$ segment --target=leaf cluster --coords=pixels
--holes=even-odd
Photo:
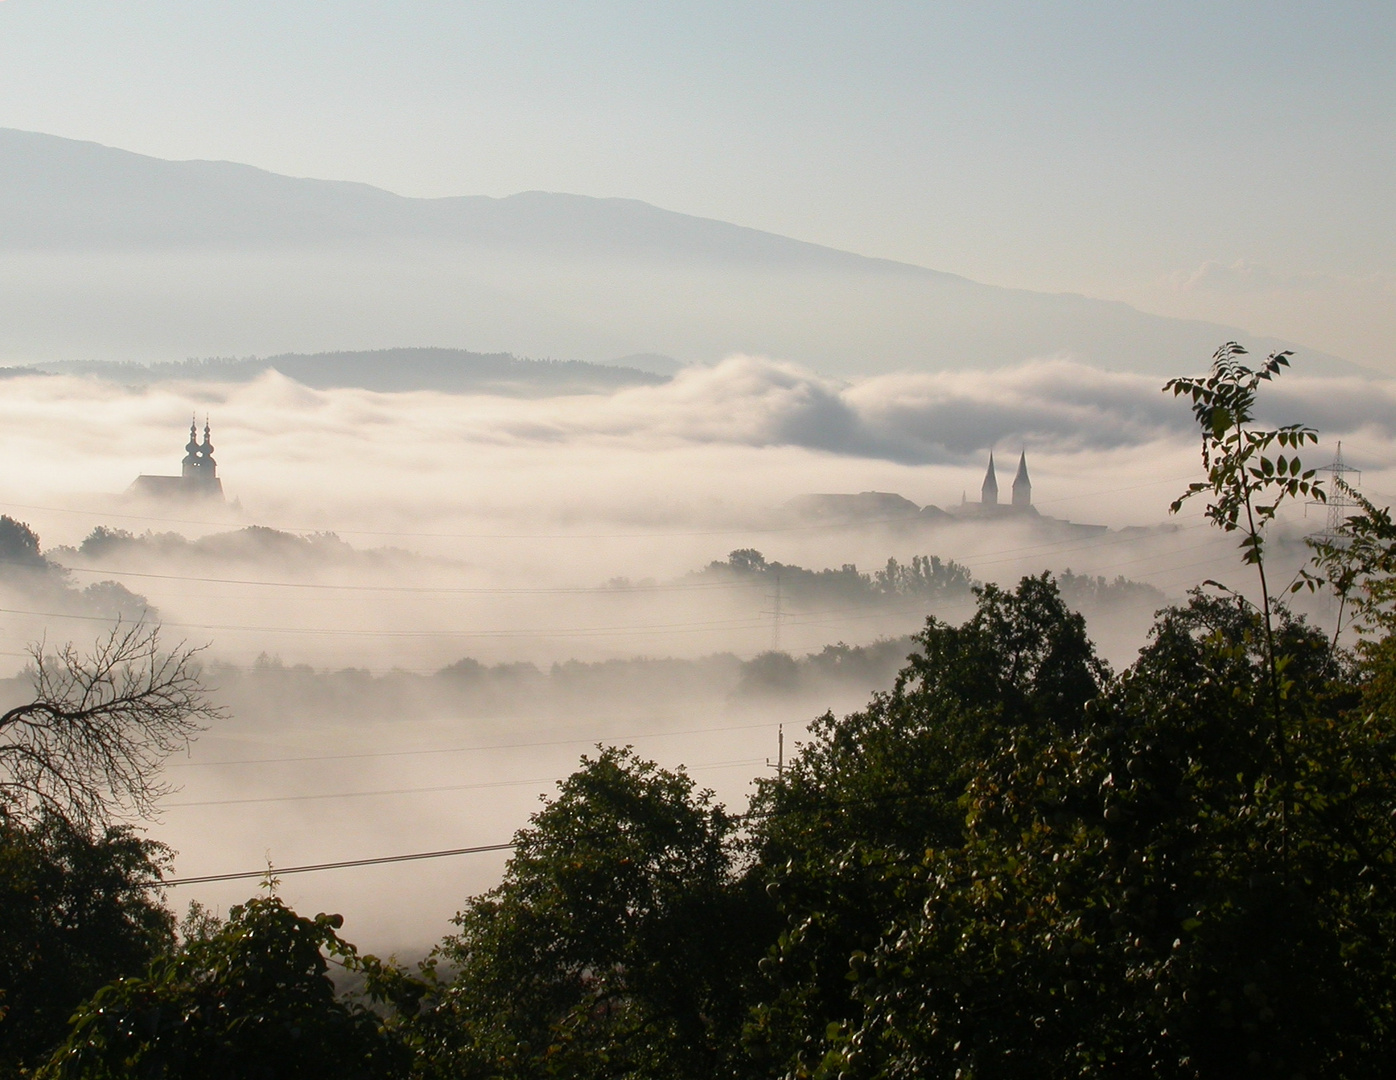
[[[1186,492],[1171,504],[1171,511],[1177,513],[1189,498],[1208,492],[1212,497],[1205,510],[1207,518],[1226,532],[1243,531],[1242,554],[1246,564],[1257,565],[1263,560],[1263,527],[1273,519],[1284,500],[1302,496],[1322,501],[1325,495],[1313,469],[1305,469],[1297,450],[1318,440],[1314,429],[1298,424],[1269,429],[1255,427],[1256,396],[1261,384],[1273,380],[1289,363],[1290,351],[1272,353],[1257,370],[1247,366],[1239,360],[1247,351],[1235,342],[1228,342],[1214,354],[1211,374],[1204,378],[1179,378],[1168,381],[1165,391],[1191,400],[1193,414],[1202,432],[1202,457],[1208,480],[1190,484]],[[1270,452],[1275,449],[1295,451],[1290,457]]]
[[[456,918],[457,932],[446,939],[435,960],[456,972],[417,1024],[434,1047],[433,1056],[448,1075],[681,1077],[713,1074],[730,1054],[742,1018],[739,999],[730,993],[733,954],[742,951],[744,904],[733,883],[735,821],[684,773],[664,770],[624,749],[605,748],[560,785],[559,793],[515,838],[515,852],[500,886],[470,903]]]
[[[154,961],[145,975],[118,980],[102,989],[74,1015],[68,1036],[38,1075],[47,1080],[113,1080],[118,1077],[196,1078],[238,1080],[304,1077],[346,1080],[405,1076],[408,1063],[406,1052],[386,1033],[383,1019],[365,1006],[339,999],[328,971],[331,961],[359,971],[368,960],[337,935],[343,919],[337,915],[299,916],[275,897],[258,897],[232,909],[226,922],[214,932]]]
[[[63,1036],[72,1010],[101,987],[120,977],[137,973],[173,945],[173,920],[153,888],[168,865],[171,853],[158,843],[139,837],[127,827],[110,827],[95,835],[78,829],[63,818],[47,816],[31,824],[0,816],[0,1078],[37,1065]]]

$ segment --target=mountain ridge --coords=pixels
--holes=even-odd
[[[194,355],[267,355],[404,348],[457,340],[482,353],[569,356],[595,363],[622,355],[659,354],[686,362],[712,362],[736,351],[776,356],[833,376],[999,366],[1062,353],[1101,367],[1164,374],[1201,367],[1220,343],[1237,338],[1260,352],[1293,344],[1214,324],[1150,315],[1121,302],[989,285],[944,271],[844,251],[719,220],[674,212],[637,200],[541,192],[418,199],[351,181],[290,177],[236,162],[171,161],[57,136],[0,128],[0,363],[94,359],[156,362]],[[1347,362],[1303,348],[1310,370],[1354,371]]]

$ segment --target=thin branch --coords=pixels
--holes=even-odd
[[[199,650],[182,643],[167,652],[161,649],[159,628],[118,622],[84,657],[70,642],[50,652],[42,642],[30,648],[33,700],[0,714],[0,811],[12,815],[54,814],[79,826],[104,825],[124,816],[151,817],[159,799],[171,789],[158,775],[165,758],[187,747],[195,734],[223,714],[209,699],[200,678]]]

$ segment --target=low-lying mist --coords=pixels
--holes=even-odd
[[[890,683],[928,615],[956,622],[972,611],[971,585],[1052,570],[1112,665],[1125,666],[1144,640],[1154,611],[1209,577],[1250,589],[1233,540],[1206,527],[1196,506],[1170,518],[1167,504],[1200,472],[1191,416],[1150,378],[1102,372],[1056,358],[994,373],[887,376],[840,384],[782,362],[737,357],[660,383],[580,395],[506,396],[306,388],[274,372],[247,383],[119,385],[94,377],[17,375],[0,402],[0,512],[29,525],[42,547],[0,546],[0,657],[9,662],[5,698],[22,698],[24,650],[31,642],[91,641],[114,617],[160,621],[168,641],[204,644],[207,679],[229,714],[169,770],[180,787],[150,831],[177,849],[180,876],[503,842],[595,742],[626,742],[666,765],[682,764],[737,806],[786,731],[787,747],[816,714],[852,710]],[[493,883],[505,855],[495,854],[287,877],[280,889],[298,907],[345,911],[349,937],[373,948],[417,948],[437,938],[464,897]],[[1285,375],[1266,401],[1267,422],[1311,422],[1325,435],[1310,464],[1326,462],[1337,438],[1378,502],[1396,464],[1394,392],[1388,383]],[[190,414],[208,415],[228,504],[135,502],[121,495],[138,473],[177,474]],[[1025,450],[1039,517],[956,518],[961,498],[976,502],[991,446],[1004,499]],[[1273,556],[1277,580],[1295,572],[1324,510],[1298,508],[1280,524]],[[818,513],[801,495],[876,491],[901,495],[911,509]],[[256,887],[239,882],[175,889],[175,904],[194,898],[225,907]],[[1322,602],[1309,601],[1314,618],[1332,619]]]

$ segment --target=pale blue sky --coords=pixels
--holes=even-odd
[[[361,180],[409,195],[504,194],[532,188],[625,197],[1008,285],[1117,297],[1158,312],[1211,318],[1291,338],[1396,372],[1396,5],[1388,3],[703,3],[497,3],[360,0],[182,1],[3,0],[0,4],[0,125],[89,139],[166,158],[228,158],[291,174]]]

